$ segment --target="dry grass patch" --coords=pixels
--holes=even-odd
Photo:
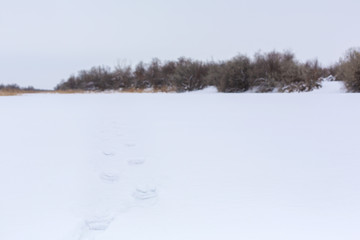
[[[4,91],[0,91],[0,96],[13,96],[18,95],[21,93],[10,92]]]
[[[127,89],[122,89],[115,92],[126,93],[138,93],[149,92],[145,89],[140,89],[131,88]]]
[[[4,90],[0,90],[0,96],[14,96],[24,94],[31,93],[35,93],[35,91],[28,91],[22,90],[10,89],[6,89]]]
[[[0,92],[0,96],[15,96],[24,94],[28,94],[45,93],[50,93],[54,91],[46,90],[30,90],[12,89],[1,89]]]
[[[47,93],[50,94],[77,94],[98,93],[110,93],[108,94],[115,93],[154,93],[163,92],[167,93],[172,92],[176,92],[176,89],[172,87],[161,87],[163,88],[154,89],[150,88],[144,89],[137,89],[133,88],[116,90],[110,91],[99,91],[77,90],[18,90],[12,89],[0,90],[0,96],[15,96],[25,94]]]
[[[54,91],[46,91],[46,93],[52,93],[65,94],[69,94],[88,93],[97,92],[95,91],[76,90],[56,90]]]

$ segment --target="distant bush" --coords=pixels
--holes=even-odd
[[[20,90],[21,88],[16,84],[12,84],[6,85],[0,84],[0,90]]]
[[[250,59],[247,56],[240,55],[221,65],[219,72],[218,79],[214,80],[217,88],[220,92],[243,92],[248,90],[250,86],[250,73],[252,68]]]
[[[193,61],[190,59],[183,58],[179,58],[175,66],[175,70],[173,76],[174,86],[178,92],[198,90],[202,89],[207,86],[206,81],[206,77],[208,69],[202,62],[197,61]]]
[[[289,52],[280,53],[274,51],[272,52],[263,54],[259,53],[255,55],[252,69],[251,86],[256,92],[270,92],[274,91],[285,92],[293,92],[310,91],[321,86],[319,83],[323,73],[322,69],[319,65],[317,60],[313,61],[309,61],[304,64],[299,63],[295,58],[293,53]]]
[[[328,71],[328,70],[321,67],[317,59],[312,61],[308,61],[304,64],[301,65],[301,69],[303,76],[302,88],[301,86],[299,89],[301,91],[310,91],[321,87],[321,83],[320,82],[326,77],[330,75],[331,75]]]
[[[117,65],[119,66],[116,66],[114,71],[112,72],[109,71],[105,76],[104,74],[102,79],[103,81],[102,87],[106,88],[100,90],[109,90],[123,89],[127,90],[128,89],[132,89],[136,87],[132,70],[130,66],[126,65],[120,66],[122,65]]]
[[[133,87],[136,89],[144,89],[150,87],[150,82],[147,80],[146,75],[146,68],[143,62],[141,62],[137,64],[133,73]]]
[[[55,90],[70,90],[68,89],[75,90],[106,90],[112,88],[118,84],[114,76],[117,72],[112,73],[109,67],[94,67],[89,70],[83,70],[79,71],[77,76],[71,75],[67,81],[63,81],[55,87]]]
[[[165,78],[162,72],[162,65],[160,60],[156,58],[154,59],[153,59],[149,65],[148,65],[146,73],[146,79],[148,80],[150,87],[154,88],[155,89],[161,89],[165,84],[166,86],[165,79]]]
[[[6,85],[0,84],[0,90],[5,91],[15,90],[16,91],[43,91],[38,89],[37,89],[32,86],[24,87],[20,87],[19,85],[15,84],[10,84]]]
[[[0,84],[0,96],[4,96],[15,95],[25,93],[39,92],[43,92],[44,90],[35,89],[33,86],[23,87],[18,86],[20,85],[14,84],[10,84],[6,85]]]
[[[344,58],[340,60],[338,65],[335,67],[337,72],[336,77],[339,79],[344,81],[346,87],[349,92],[360,92],[360,49],[352,49],[348,50]]]
[[[281,55],[274,52],[273,53],[263,54],[259,53],[255,54],[254,59],[252,64],[253,66],[251,74],[251,80],[250,84],[252,89],[256,92],[271,92],[276,90],[280,88],[280,82],[281,80],[279,76],[280,68],[279,57]]]

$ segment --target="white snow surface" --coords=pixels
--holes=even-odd
[[[346,90],[343,81],[335,81],[323,80],[321,83],[321,87],[310,92],[311,93],[346,93]]]
[[[0,147],[0,239],[5,240],[170,240],[216,240],[220,239],[275,240],[358,240],[360,236],[360,156],[359,139],[360,133],[359,94],[221,94],[209,89],[201,94],[74,94],[70,95],[40,94],[0,98],[1,119]]]

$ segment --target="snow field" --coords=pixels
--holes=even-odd
[[[0,140],[0,213],[0,239],[14,240],[33,239],[85,240],[152,239],[250,239],[254,240],[319,239],[335,240],[344,239],[357,240],[360,235],[358,226],[360,222],[359,160],[360,151],[358,147],[360,115],[356,106],[360,96],[353,94],[344,94],[323,89],[321,94],[220,94],[211,92],[176,94],[118,94],[30,95],[0,98],[2,132]]]

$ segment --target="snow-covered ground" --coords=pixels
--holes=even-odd
[[[337,81],[323,80],[321,83],[321,88],[312,91],[309,93],[345,93],[346,91],[346,89],[343,82],[341,81]],[[332,76],[331,76],[327,78],[332,80]]]
[[[40,94],[0,98],[1,119],[0,150],[0,240],[117,240],[121,239],[172,240],[226,239],[267,240],[358,240],[360,236],[360,154],[359,141],[360,131],[359,94],[339,94],[339,85],[335,92],[336,82],[327,82],[319,93],[335,93],[329,94],[217,94],[211,88],[203,92],[180,94],[77,94],[70,95]]]

